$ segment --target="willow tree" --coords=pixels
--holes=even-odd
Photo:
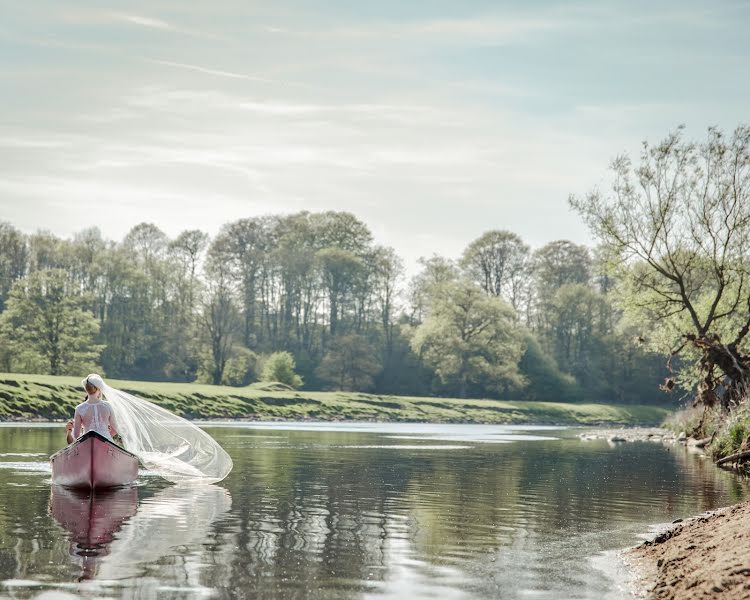
[[[742,396],[750,380],[750,360],[746,340],[750,327],[750,127],[740,126],[728,137],[716,128],[709,129],[706,141],[701,144],[686,140],[681,127],[655,146],[644,143],[639,164],[635,167],[627,156],[618,157],[612,162],[613,184],[610,193],[594,191],[583,197],[571,197],[570,203],[582,216],[592,231],[626,265],[628,300],[650,318],[645,326],[659,328],[671,345],[670,357],[681,353],[694,357],[697,370],[697,401],[709,406],[719,402],[725,411]],[[666,386],[671,389],[675,382],[670,379]]]

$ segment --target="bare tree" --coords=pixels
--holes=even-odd
[[[750,356],[742,349],[750,326],[750,128],[740,125],[729,138],[716,128],[709,129],[706,142],[700,144],[683,140],[683,128],[679,128],[655,147],[644,142],[639,166],[634,167],[626,155],[613,160],[614,181],[611,194],[592,192],[582,198],[570,197],[570,203],[583,217],[593,232],[629,266],[634,300],[649,310],[656,320],[671,320],[684,326],[671,355],[691,346],[699,352],[700,379],[697,400],[710,407],[720,399],[723,408],[727,411],[750,381]]]

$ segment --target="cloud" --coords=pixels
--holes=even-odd
[[[327,39],[334,38],[352,39],[357,41],[390,39],[412,43],[430,43],[442,45],[464,44],[475,45],[493,44],[502,45],[528,41],[531,37],[563,30],[568,30],[578,25],[578,21],[557,10],[551,10],[540,16],[538,10],[535,16],[512,14],[484,14],[458,18],[427,19],[410,21],[379,22],[363,25],[353,23],[331,28],[325,26],[318,29],[297,30],[289,29],[274,29],[274,33]]]
[[[191,64],[157,59],[145,59],[152,63],[188,70],[210,75],[235,79],[240,79],[261,82],[271,83],[272,80],[260,77],[228,71],[209,68]]]
[[[162,20],[149,17],[145,17],[136,15],[116,15],[119,19],[138,25],[151,28],[166,30],[175,30],[176,28],[172,25]]]

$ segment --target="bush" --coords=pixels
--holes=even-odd
[[[750,407],[747,400],[733,410],[721,425],[711,446],[711,450],[715,459],[731,455],[742,450],[748,449],[746,443],[750,434]]]
[[[288,352],[275,352],[265,359],[261,375],[260,380],[266,382],[277,382],[282,383],[296,389],[300,388],[303,384],[303,379],[295,372],[296,366],[294,358],[292,354]]]
[[[256,377],[256,369],[258,361],[258,356],[253,352],[246,348],[238,348],[232,357],[227,361],[222,379],[222,384],[232,386],[244,386],[252,382]]]
[[[374,376],[382,369],[375,350],[364,336],[352,334],[337,337],[333,340],[328,351],[321,361],[316,373],[320,379],[329,383],[332,389],[352,391],[368,391],[374,384]]]
[[[227,360],[220,385],[237,386],[245,386],[257,379],[259,356],[245,347],[234,347],[231,357]],[[213,375],[214,363],[210,352],[204,351],[199,355],[195,383],[208,384],[213,384]]]
[[[684,432],[689,436],[698,437],[710,436],[719,427],[719,412],[715,409],[709,409],[699,432],[698,428],[704,415],[704,408],[689,406],[676,411],[667,417],[662,426],[677,434]]]
[[[536,401],[553,401],[572,402],[580,399],[581,392],[573,376],[562,372],[552,357],[544,353],[537,339],[532,334],[527,334],[524,341],[525,345],[525,350],[519,363],[519,370],[528,384],[516,392],[522,399]]]

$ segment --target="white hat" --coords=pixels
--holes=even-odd
[[[81,381],[82,385],[85,389],[86,385],[89,384],[95,386],[98,390],[103,390],[105,384],[103,379],[100,375],[96,374],[89,374],[86,378]]]

